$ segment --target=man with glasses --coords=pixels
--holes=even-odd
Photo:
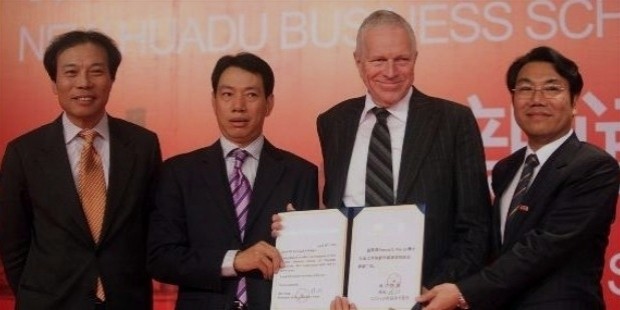
[[[604,256],[611,224],[614,220],[620,180],[618,163],[612,156],[592,145],[578,140],[572,128],[577,102],[584,83],[575,63],[549,47],[538,47],[513,62],[507,73],[507,86],[511,94],[516,122],[528,137],[528,145],[497,163],[493,170],[493,188],[495,195],[492,241],[492,262],[480,272],[455,284],[440,284],[420,297],[419,301],[427,305],[426,309],[454,309],[463,299],[474,309],[605,309],[600,284],[604,263]]]

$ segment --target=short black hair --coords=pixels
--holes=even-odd
[[[272,70],[268,63],[259,57],[251,53],[246,52],[242,52],[235,55],[225,55],[218,60],[212,73],[211,79],[213,91],[216,93],[220,78],[223,72],[230,67],[237,67],[255,74],[259,74],[262,78],[263,86],[266,98],[272,95],[274,87],[274,75]]]
[[[56,82],[57,68],[57,59],[59,55],[66,50],[75,46],[88,43],[91,43],[101,47],[106,51],[109,71],[111,75],[112,80],[115,80],[116,73],[122,59],[122,56],[114,40],[100,32],[92,30],[87,31],[75,30],[56,36],[46,49],[43,62],[46,70],[52,81]]]
[[[518,74],[525,65],[531,62],[545,62],[550,63],[558,74],[568,81],[569,85],[569,91],[573,99],[581,93],[583,86],[583,80],[576,63],[552,48],[545,46],[541,46],[533,49],[526,54],[517,58],[510,66],[506,74],[506,84],[508,89],[512,94],[515,87]]]

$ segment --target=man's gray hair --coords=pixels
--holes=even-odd
[[[377,10],[372,13],[367,17],[363,21],[358,30],[356,41],[356,53],[359,53],[362,45],[363,47],[363,35],[366,30],[379,26],[383,26],[387,25],[401,27],[406,30],[409,35],[412,45],[412,49],[415,53],[417,50],[415,34],[410,24],[400,15],[392,11],[386,10]]]

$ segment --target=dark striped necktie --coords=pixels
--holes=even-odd
[[[531,154],[527,156],[520,178],[518,182],[509,207],[507,218],[506,222],[515,214],[525,195],[529,186],[531,179],[533,175],[534,169],[539,163],[536,154]]]
[[[391,144],[390,133],[387,124],[387,118],[390,114],[386,109],[374,107],[371,111],[375,114],[377,121],[373,128],[370,141],[368,154],[366,176],[365,198],[366,206],[371,206],[394,205],[394,200],[392,161]]]

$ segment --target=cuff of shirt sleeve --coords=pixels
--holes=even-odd
[[[460,309],[470,309],[469,305],[462,294],[459,294],[457,308]]]
[[[227,277],[232,277],[237,276],[237,274],[234,268],[234,261],[235,257],[239,251],[240,250],[228,250],[225,255],[222,263],[221,272],[222,276]]]

